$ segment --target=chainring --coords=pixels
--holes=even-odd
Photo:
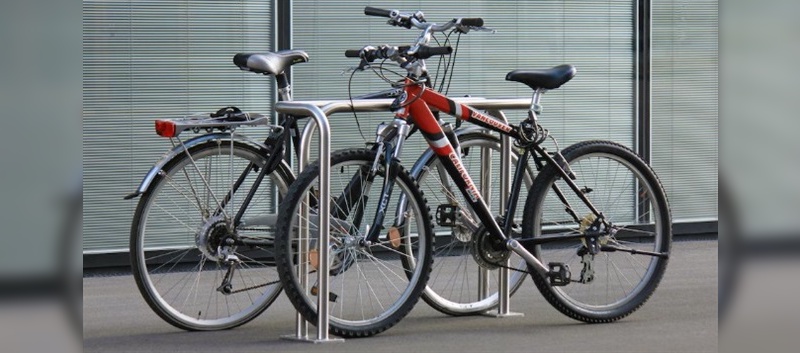
[[[492,237],[482,224],[473,234],[470,245],[470,252],[477,264],[481,267],[489,270],[493,270],[505,265],[511,255],[511,251],[506,249],[500,250],[494,249]]]

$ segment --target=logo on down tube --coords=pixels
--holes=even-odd
[[[507,133],[511,131],[511,127],[508,125],[500,121],[491,118],[472,110],[471,118],[477,120],[486,124],[499,130]]]
[[[479,192],[469,175],[465,169],[459,157],[455,152],[451,152],[448,157],[454,164],[459,174],[466,184],[466,190],[468,195],[472,202],[476,202],[479,198]]]

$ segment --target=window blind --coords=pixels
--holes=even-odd
[[[83,0],[83,90],[84,252],[127,251],[131,223],[137,199],[126,201],[121,197],[135,190],[146,172],[171,146],[168,140],[155,135],[153,124],[155,118],[177,117],[196,112],[209,112],[231,104],[253,112],[267,112],[271,109],[272,85],[270,78],[240,71],[232,62],[233,54],[246,51],[254,52],[271,50],[273,41],[273,1],[189,1],[185,0],[159,1],[136,0],[126,1]]]
[[[416,39],[420,31],[388,26],[384,18],[364,16],[364,5],[407,12],[422,10],[429,22],[441,23],[456,17],[483,17],[486,26],[495,29],[497,33],[473,32],[461,36],[455,69],[448,94],[455,97],[466,95],[488,97],[530,97],[532,92],[527,86],[504,80],[505,74],[514,69],[533,68],[547,68],[565,63],[576,65],[578,75],[563,87],[544,94],[542,122],[558,139],[562,147],[584,139],[612,139],[629,146],[633,145],[634,122],[633,97],[634,58],[633,45],[633,2],[629,0],[537,1],[341,1],[334,3],[315,0],[294,0],[293,5],[293,47],[308,51],[311,61],[294,70],[295,99],[347,99],[349,74],[341,74],[344,69],[358,64],[357,60],[343,57],[344,50],[370,45],[409,45]],[[363,145],[364,140],[353,123],[352,113],[332,116],[331,123],[334,149]],[[374,92],[390,87],[370,72],[357,72],[349,88],[353,95]],[[357,114],[365,139],[372,141],[376,124],[391,118],[390,113],[364,114]],[[425,146],[421,137],[416,137],[403,151],[410,164]],[[509,121],[518,123],[527,113],[508,111]],[[428,59],[428,68],[435,77],[437,59]],[[442,44],[445,35],[439,34],[438,38]],[[451,45],[457,40],[453,34]]]
[[[718,122],[718,0],[654,0],[652,6],[652,137],[652,164],[665,187],[670,201],[674,220],[717,219]]]

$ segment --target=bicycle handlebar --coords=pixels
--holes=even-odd
[[[463,34],[467,33],[471,30],[495,32],[493,30],[483,27],[484,22],[482,18],[456,18],[441,24],[426,22],[424,15],[421,11],[404,13],[394,9],[390,10],[366,6],[363,13],[368,16],[384,17],[389,18],[386,24],[410,29],[414,28],[422,30],[413,45],[401,47],[380,46],[379,48],[368,46],[358,50],[345,50],[345,57],[358,57],[362,59],[356,70],[365,68],[371,62],[377,59],[389,59],[396,62],[413,76],[421,76],[427,72],[424,59],[439,55],[448,55],[454,50],[450,47],[432,47],[426,46],[432,38],[433,33],[453,30]]]
[[[371,62],[377,59],[393,59],[407,57],[412,57],[418,59],[425,59],[439,55],[449,55],[452,51],[452,47],[447,46],[443,47],[432,47],[421,45],[414,53],[407,53],[411,47],[407,46],[396,47],[388,46],[373,47],[369,46],[356,50],[345,50],[345,57],[357,58],[361,58],[369,62]]]
[[[433,56],[444,55],[448,55],[452,53],[452,47],[449,46],[439,47],[420,46],[414,55],[414,56],[420,59],[425,59],[429,58]]]
[[[388,10],[367,6],[364,9],[364,14],[368,16],[372,16],[381,17],[391,18],[392,10]]]
[[[361,49],[351,49],[345,51],[345,56],[349,58],[356,58],[360,57]]]
[[[482,18],[462,18],[458,21],[461,25],[465,26],[474,27],[482,27],[484,23],[484,22]]]
[[[433,23],[427,23],[422,12],[420,11],[413,13],[402,13],[397,10],[390,10],[366,6],[363,13],[368,16],[384,17],[391,19],[387,22],[394,26],[398,26],[408,28],[414,27],[418,29],[427,30],[431,32],[443,32],[457,26],[464,33],[468,32],[470,27],[479,28],[483,26],[484,22],[482,18],[455,18],[445,23],[440,25]]]

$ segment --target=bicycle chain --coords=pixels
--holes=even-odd
[[[526,270],[522,270],[508,266],[502,265],[498,265],[496,266],[511,270],[518,272],[522,272],[525,273],[530,274],[530,271]]]
[[[268,282],[264,284],[248,287],[229,292],[231,294],[239,293],[245,291],[259,288],[268,286],[274,284],[276,284],[280,282],[279,280],[276,281]]]
[[[276,229],[274,228],[266,228],[248,227],[237,227],[237,230],[259,231],[270,231]]]

